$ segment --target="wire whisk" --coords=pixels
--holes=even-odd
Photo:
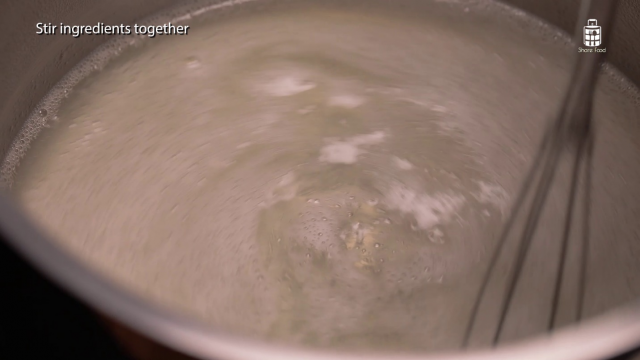
[[[551,304],[551,311],[547,320],[547,330],[552,331],[557,320],[561,288],[565,274],[565,264],[567,257],[569,238],[572,231],[576,200],[578,196],[579,178],[583,177],[582,241],[580,245],[577,299],[574,316],[577,322],[582,319],[587,278],[587,261],[589,254],[592,166],[595,141],[595,130],[592,120],[592,106],[596,80],[607,52],[595,52],[589,53],[579,53],[569,87],[557,117],[552,121],[545,133],[532,165],[524,180],[521,190],[516,199],[510,216],[504,226],[481,284],[480,290],[473,305],[470,319],[464,334],[463,347],[467,347],[476,324],[480,306],[499,258],[513,230],[515,221],[524,211],[523,206],[529,199],[531,205],[524,221],[524,226],[517,245],[516,256],[511,272],[508,276],[506,290],[499,306],[498,324],[492,339],[493,346],[497,345],[503,331],[506,318],[513,301],[513,297],[543,209],[563,155],[574,153],[568,197],[555,279]],[[582,2],[576,35],[577,42],[581,44],[583,39],[583,25],[587,24],[587,19],[597,19],[602,24],[611,24],[616,6],[617,0],[587,0]]]

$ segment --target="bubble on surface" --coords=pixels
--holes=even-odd
[[[408,161],[407,160],[396,157],[393,157],[393,161],[394,163],[399,169],[404,170],[409,170],[413,169],[413,165]]]
[[[389,208],[398,210],[404,213],[412,215],[415,219],[419,228],[427,230],[440,223],[449,221],[467,200],[463,196],[456,194],[440,194],[430,195],[416,192],[408,187],[399,183],[394,183],[390,188],[385,197],[385,203]]]
[[[509,204],[509,197],[506,191],[500,186],[496,184],[492,184],[482,181],[478,181],[477,183],[480,188],[478,193],[475,196],[479,202],[496,206],[496,207],[502,212],[503,216],[506,211]]]
[[[333,96],[329,98],[328,103],[329,106],[340,107],[351,109],[356,108],[363,104],[365,101],[365,99],[359,96],[355,95],[336,95],[338,96]]]
[[[359,148],[361,146],[378,144],[384,140],[385,136],[384,132],[381,131],[377,131],[369,134],[355,136],[344,141],[331,141],[321,149],[319,160],[322,162],[352,164],[357,162],[358,157],[365,151]]]

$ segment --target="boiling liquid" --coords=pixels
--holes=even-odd
[[[14,194],[65,248],[116,282],[151,301],[226,330],[278,341],[347,348],[437,350],[458,348],[489,255],[546,122],[557,109],[575,51],[554,30],[490,2],[392,2],[335,4],[300,3],[239,11],[192,20],[189,36],[157,38],[139,42],[73,88],[59,108],[47,111],[51,120],[23,159],[13,186]],[[507,324],[505,338],[516,338],[545,330],[559,245],[565,185],[552,198],[541,228]],[[610,84],[601,86],[595,116],[608,121],[614,112],[619,123],[598,139],[615,138],[617,149],[603,161],[618,170],[597,176],[596,183],[616,184],[627,191],[620,201],[639,190],[629,185],[638,167],[625,168],[619,154],[638,152],[624,120],[639,116],[638,104],[620,100],[622,92]],[[589,312],[596,313],[638,294],[639,286],[615,284],[610,277],[591,277],[589,282],[608,295],[588,301]],[[491,287],[480,324],[479,343],[492,332],[514,245],[498,266],[498,285]],[[620,279],[640,266],[622,253],[601,252],[591,261]],[[627,215],[611,216],[605,203],[595,210],[594,246],[604,247],[613,227]],[[575,301],[568,284],[560,319],[571,322]]]

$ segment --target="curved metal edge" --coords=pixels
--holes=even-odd
[[[379,360],[391,358],[409,360],[451,360],[456,359],[479,360],[509,360],[514,359],[529,360],[563,360],[568,359],[595,360],[618,355],[632,349],[640,343],[640,301],[606,315],[556,333],[520,343],[497,348],[477,351],[425,354],[408,353],[404,354],[391,354],[369,353],[353,354],[275,345],[235,336],[227,335],[198,323],[186,320],[168,311],[154,307],[114,286],[110,281],[82,265],[80,261],[67,254],[37,228],[14,202],[4,195],[0,195],[0,229],[11,246],[47,277],[87,304],[151,339],[189,355],[200,358],[275,360],[299,359],[304,360],[328,360],[337,358],[347,360]]]

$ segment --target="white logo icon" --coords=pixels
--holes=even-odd
[[[588,19],[588,25],[584,27],[583,38],[583,42],[585,46],[592,47],[596,47],[601,45],[601,27],[597,25],[597,19]]]

